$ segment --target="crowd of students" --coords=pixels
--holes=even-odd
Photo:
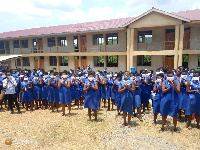
[[[78,109],[80,109],[80,105],[84,104],[84,108],[88,108],[88,116],[91,121],[91,112],[94,111],[95,120],[97,121],[97,113],[100,106],[100,102],[103,101],[105,107],[108,102],[108,110],[113,110],[114,104],[117,108],[117,112],[119,115],[123,111],[123,123],[120,127],[124,127],[127,125],[131,128],[131,118],[136,115],[141,122],[142,120],[141,111],[145,112],[145,109],[149,109],[149,101],[151,98],[153,108],[154,118],[153,123],[156,124],[158,114],[162,115],[162,125],[161,130],[164,131],[164,127],[168,116],[173,117],[174,131],[178,133],[177,126],[177,117],[181,118],[181,114],[184,114],[188,129],[192,129],[191,125],[192,115],[195,115],[197,126],[199,129],[200,113],[200,91],[199,72],[194,69],[179,67],[178,69],[169,71],[162,67],[157,69],[155,73],[151,70],[141,70],[140,73],[134,73],[126,71],[124,72],[107,72],[106,68],[102,71],[98,70],[96,73],[92,71],[90,67],[86,69],[78,67],[75,72],[71,70],[69,72],[65,70],[61,73],[55,72],[45,72],[42,70],[18,70],[14,73],[0,71],[0,91],[5,91],[5,95],[4,104],[8,100],[8,107],[11,111],[11,115],[14,113],[13,109],[14,101],[19,113],[21,113],[18,102],[22,103],[23,108],[25,104],[26,111],[36,109],[43,107],[47,110],[48,106],[53,112],[56,107],[56,111],[58,111],[60,103],[62,107],[62,115],[65,116],[65,107],[68,106],[68,116],[70,116],[71,110],[71,103],[74,99]],[[128,125],[126,120],[128,114]],[[152,90],[155,95],[153,97]]]

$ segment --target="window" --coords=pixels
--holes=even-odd
[[[198,63],[199,68],[200,66],[200,56],[199,54]]]
[[[148,43],[152,42],[152,31],[138,31],[138,43]]]
[[[33,49],[36,50],[37,50],[37,40],[35,39],[33,39]]]
[[[116,55],[112,55],[114,56],[107,56],[107,67],[118,67],[118,56]]]
[[[28,48],[28,40],[21,40],[21,44],[22,48]]]
[[[74,49],[78,49],[78,36],[74,36]]]
[[[29,57],[23,57],[23,66],[30,66],[30,64]]]
[[[51,66],[57,66],[57,60],[56,56],[51,56],[49,57],[50,65]]]
[[[59,57],[60,65],[61,66],[68,66],[68,56],[61,56]]]
[[[55,37],[50,37],[52,38],[48,38],[48,47],[51,47],[56,46],[55,39]]]
[[[104,67],[104,56],[94,56],[94,66],[97,67]]]
[[[138,56],[137,57],[137,65],[140,66],[151,66],[151,56],[149,55],[140,55]]]
[[[17,66],[21,66],[21,59],[19,57],[17,60]]]
[[[184,68],[188,67],[188,54],[184,54],[183,56],[182,54],[182,65]]]
[[[103,34],[95,34],[97,35],[93,35],[93,45],[103,45],[104,43],[104,41]]]
[[[2,41],[0,41],[0,50],[4,49],[4,42]]]
[[[66,37],[58,37],[58,46],[67,46],[67,42]]]
[[[106,43],[107,45],[111,45],[118,44],[118,33],[108,33],[110,34],[106,34]]]
[[[20,47],[19,42],[19,40],[14,40],[13,43],[14,48],[19,48]]]

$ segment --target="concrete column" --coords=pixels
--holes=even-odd
[[[179,57],[178,62],[178,66],[182,66],[182,57],[183,49],[183,45],[184,31],[184,26],[182,23],[180,26],[180,37],[179,41],[180,39],[179,46],[179,51],[178,49],[179,53],[179,56],[178,59]]]
[[[180,27],[181,26],[177,25],[175,27],[175,45],[174,52],[175,50],[174,61],[174,68],[176,69],[178,66],[178,55],[179,41],[179,31]]]
[[[22,57],[20,58],[21,64],[21,69],[23,69],[23,58]]]
[[[129,70],[132,66],[133,68],[133,54],[132,54],[134,50],[134,43],[135,35],[134,37],[135,33],[135,29],[131,29],[131,35],[130,39],[131,37],[130,50],[130,66]]]
[[[131,37],[131,30],[129,27],[127,30],[127,69],[125,70],[129,71],[130,69],[130,51]]]
[[[81,56],[79,56],[79,66],[77,67],[81,67]],[[85,66],[84,65],[84,67],[85,67]],[[77,69],[77,68],[76,67],[76,69]]]
[[[103,33],[103,38],[104,38],[104,52],[106,51],[106,34],[105,33]],[[104,62],[105,62],[105,61]],[[105,63],[104,63],[105,64]]]
[[[20,49],[21,55],[22,53],[22,49],[21,40],[19,40]]]
[[[60,63],[59,58],[59,56],[56,56],[57,62],[57,70],[56,68],[57,72],[60,72],[60,66],[59,61]]]

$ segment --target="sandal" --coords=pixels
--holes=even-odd
[[[129,124],[128,127],[129,128],[133,127]]]
[[[122,128],[126,126],[124,123],[120,126]]]
[[[192,130],[192,127],[190,126],[186,127],[190,130]]]
[[[161,128],[162,133],[164,130],[164,128]]]
[[[174,132],[179,133],[181,132],[176,128],[174,128]]]
[[[65,113],[62,113],[62,116],[65,116]]]

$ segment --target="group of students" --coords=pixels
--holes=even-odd
[[[131,127],[131,119],[133,115],[136,116],[136,109],[137,111],[139,120],[142,121],[141,110],[149,109],[149,100],[152,99],[152,102],[154,117],[153,123],[156,124],[158,114],[162,115],[162,125],[161,130],[164,131],[164,127],[166,123],[167,116],[173,117],[174,131],[178,133],[177,126],[177,117],[181,117],[181,114],[184,113],[187,120],[188,129],[192,129],[191,125],[192,115],[195,114],[197,124],[197,128],[199,128],[200,114],[200,91],[199,72],[194,69],[191,69],[180,67],[176,70],[168,71],[162,67],[156,70],[154,75],[152,70],[141,70],[140,73],[134,73],[126,71],[117,73],[109,72],[106,69],[103,71],[92,72],[91,69],[82,70],[78,67],[74,73],[71,69],[69,72],[65,70],[61,73],[55,72],[45,72],[41,70],[19,70],[12,74],[9,72],[0,72],[0,91],[5,90],[3,89],[9,90],[9,86],[13,84],[15,88],[15,95],[13,99],[18,98],[18,101],[22,102],[23,107],[25,103],[26,111],[30,107],[32,112],[35,104],[35,110],[43,106],[47,109],[48,105],[53,112],[55,107],[58,112],[59,106],[59,102],[62,106],[62,115],[65,116],[65,108],[67,104],[69,112],[67,116],[70,116],[71,110],[71,103],[74,99],[78,109],[80,109],[80,105],[84,103],[84,108],[88,108],[88,116],[91,121],[91,112],[94,111],[95,120],[97,121],[97,112],[100,107],[100,102],[103,101],[105,107],[107,101],[108,104],[108,110],[113,110],[113,105],[117,106],[117,113],[123,112],[123,117],[124,121],[121,127],[125,127],[127,125],[126,118],[128,114],[128,127]],[[8,106],[12,108],[12,102]],[[11,109],[11,113],[13,113],[13,109]],[[155,96],[153,97],[152,90]],[[5,95],[5,100],[8,99]]]

